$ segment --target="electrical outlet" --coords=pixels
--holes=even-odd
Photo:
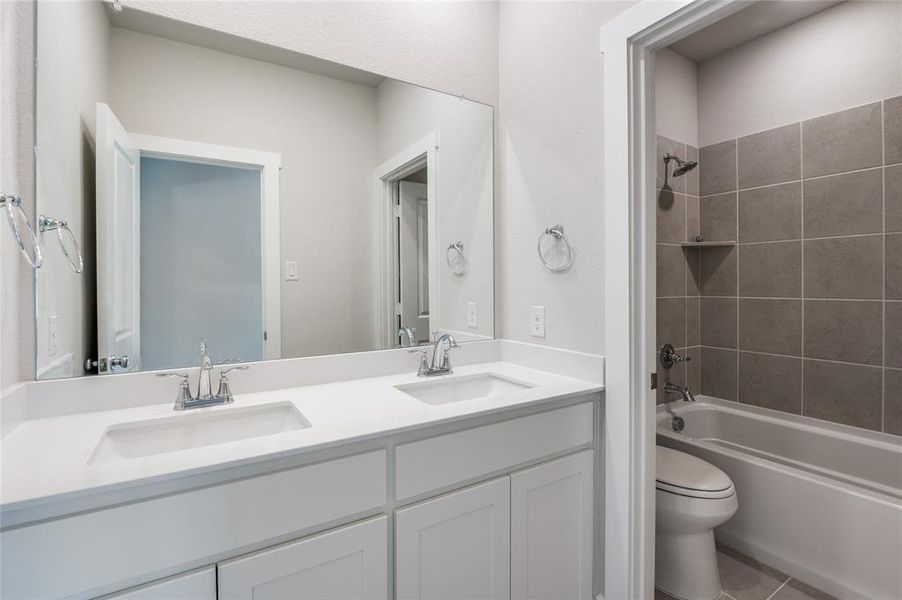
[[[48,320],[48,353],[50,358],[55,358],[58,352],[59,323],[59,319],[58,315],[51,315]]]
[[[467,307],[467,323],[468,327],[474,329],[478,328],[478,303],[474,302],[468,302]]]
[[[534,337],[545,338],[545,306],[530,306],[530,334]]]
[[[299,279],[298,272],[298,265],[297,261],[285,261],[285,281],[296,281]]]

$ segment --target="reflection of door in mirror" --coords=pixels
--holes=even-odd
[[[426,168],[399,182],[398,207],[398,233],[397,246],[399,265],[398,273],[399,277],[398,285],[400,302],[399,327],[402,332],[408,327],[414,335],[410,345],[417,345],[428,342],[430,338],[428,251],[428,199],[425,178]],[[400,345],[405,345],[408,341],[405,334],[400,336]],[[419,182],[410,181],[421,177],[425,180]]]
[[[280,335],[268,339],[267,327],[279,331],[278,284],[278,269],[265,267],[266,254],[278,256],[278,219],[265,219],[267,212],[278,215],[278,188],[265,185],[267,166],[277,172],[279,157],[268,153],[126,132],[107,105],[98,104],[98,300],[99,372],[177,368],[196,363],[199,342],[204,339],[221,359],[257,360],[280,357]]]

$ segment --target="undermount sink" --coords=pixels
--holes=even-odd
[[[418,400],[430,405],[438,405],[488,397],[535,387],[534,385],[492,373],[482,373],[473,375],[431,380],[410,384],[394,386],[400,391]]]
[[[265,436],[309,428],[311,424],[295,407],[291,402],[273,404],[180,414],[161,418],[113,425],[105,431],[90,459],[89,464],[141,457]]]

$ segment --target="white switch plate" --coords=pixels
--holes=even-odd
[[[55,358],[58,352],[59,323],[59,319],[58,315],[53,315],[48,318],[48,353],[50,358]]]
[[[545,306],[530,306],[530,334],[534,337],[545,338]]]
[[[285,281],[296,281],[299,279],[298,274],[298,263],[295,261],[285,261]]]
[[[473,329],[478,328],[478,303],[474,302],[468,302],[467,307],[467,323],[468,327]]]

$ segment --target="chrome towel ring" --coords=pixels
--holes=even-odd
[[[5,208],[7,220],[12,229],[14,239],[26,260],[33,269],[41,268],[43,261],[38,241],[34,230],[30,223],[26,214],[22,208],[20,197],[12,195],[0,194],[0,207]]]
[[[461,275],[464,273],[465,265],[465,258],[463,250],[463,243],[460,241],[456,241],[449,245],[446,251],[446,261],[452,273],[456,275]]]
[[[538,237],[537,248],[538,254],[544,267],[553,272],[562,272],[567,270],[573,265],[573,252],[571,247],[565,236],[563,226],[559,225],[555,225],[545,229],[543,233]],[[542,246],[544,236],[550,236],[555,239],[555,244],[564,248],[558,250],[558,254],[565,258],[557,263],[548,260]]]
[[[82,255],[76,237],[65,221],[43,215],[39,215],[38,226],[41,233],[56,230],[61,250],[68,263],[75,273],[81,274],[84,268]],[[67,247],[64,237],[68,238],[73,249],[71,253]],[[64,236],[63,231],[68,234]]]

